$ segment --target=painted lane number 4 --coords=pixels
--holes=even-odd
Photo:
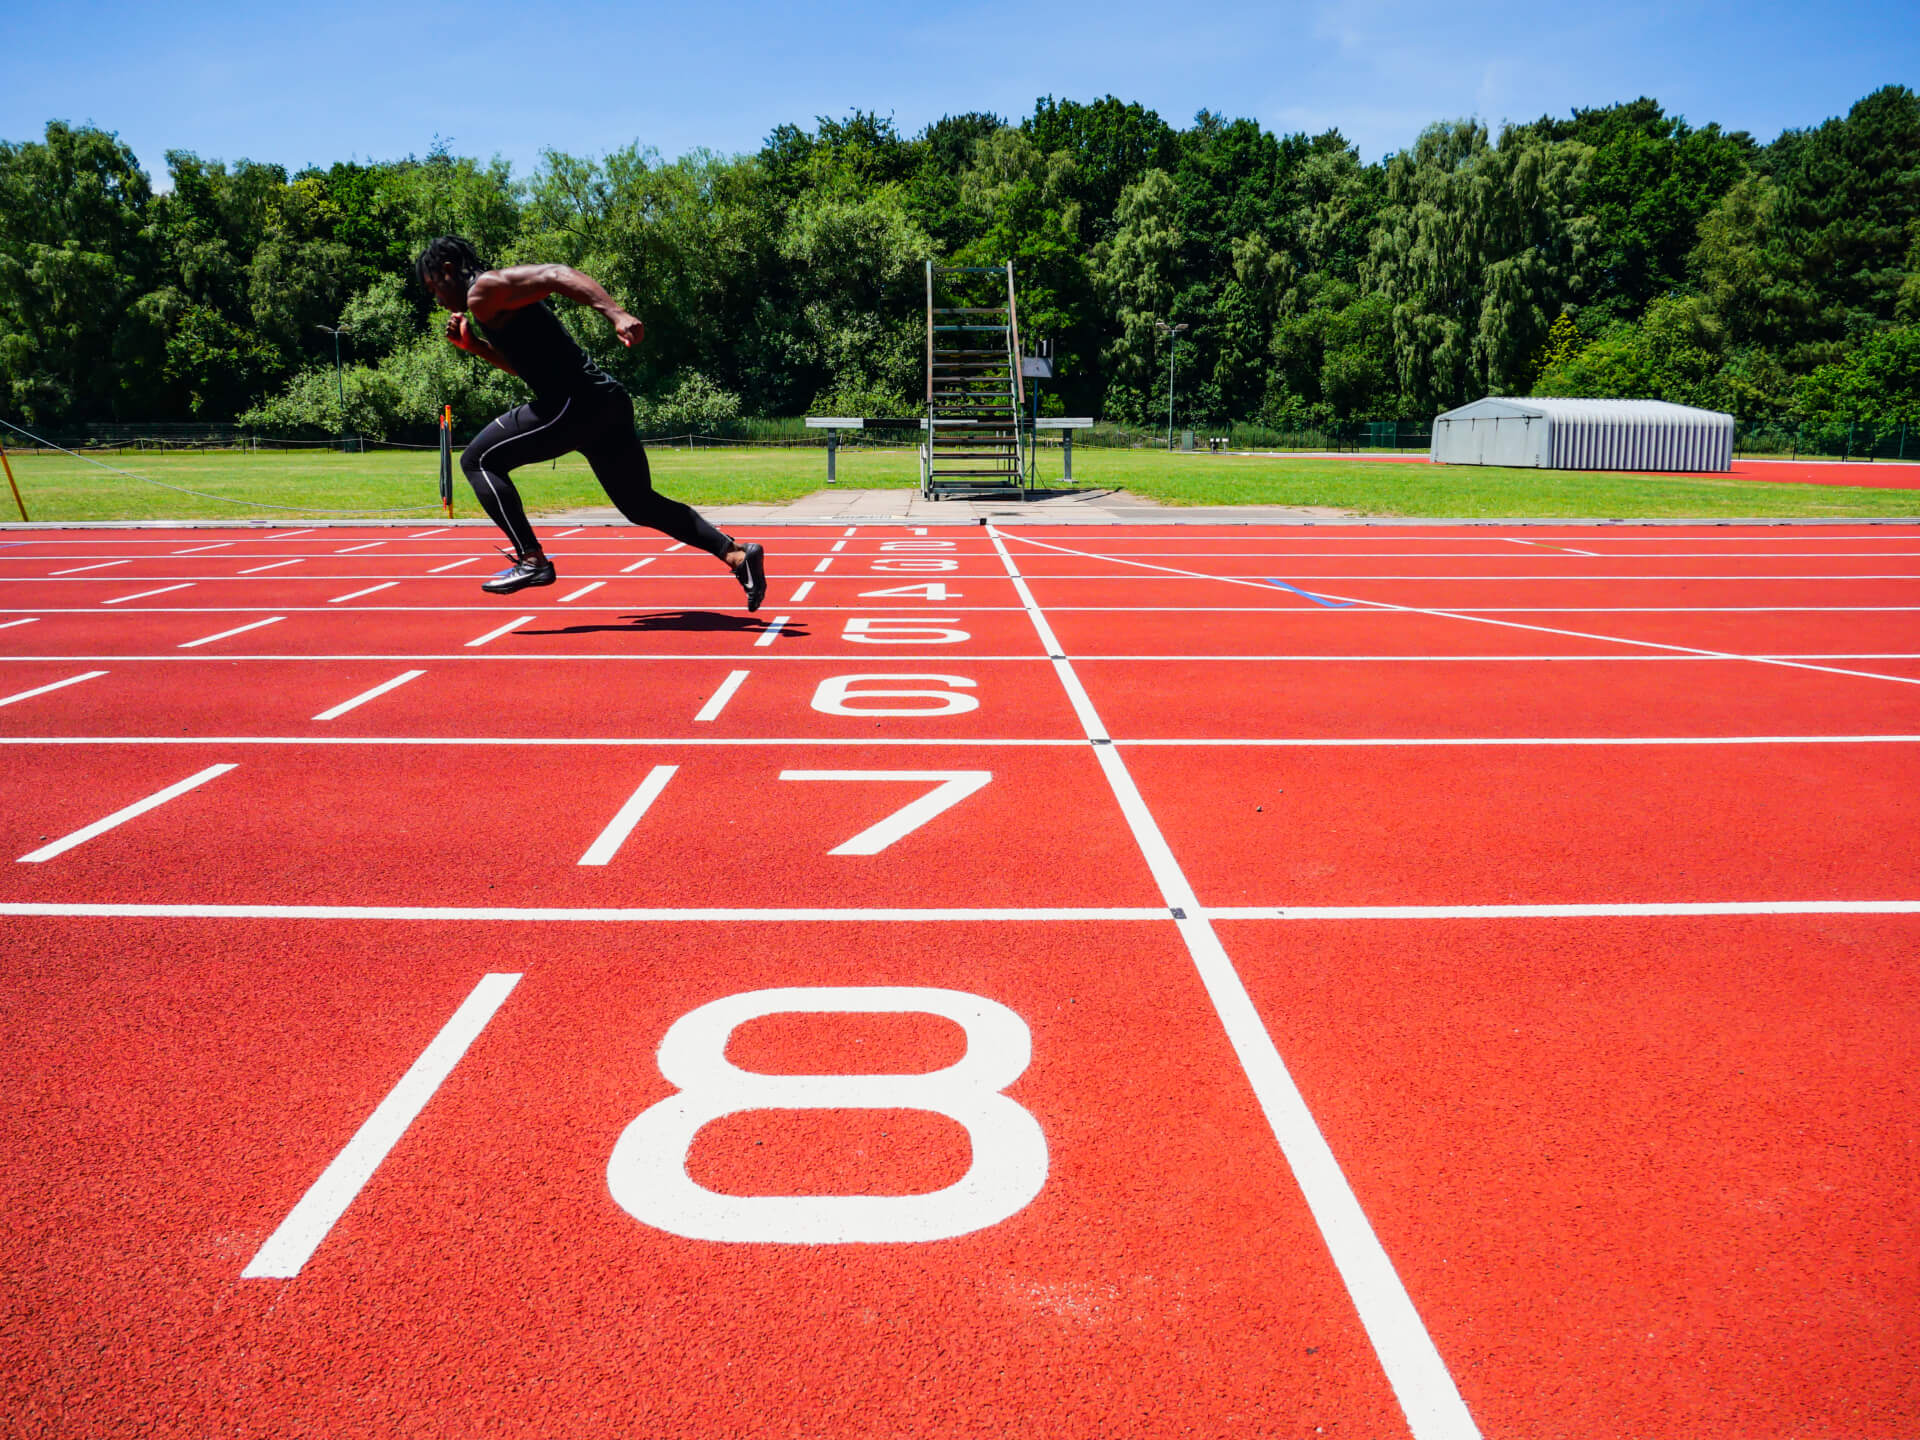
[[[612,1198],[633,1217],[652,1227],[690,1239],[721,1242],[806,1244],[927,1242],[963,1235],[1001,1222],[1028,1205],[1044,1186],[1049,1165],[1045,1136],[1034,1115],[1002,1092],[1024,1072],[1031,1060],[1031,1032],[1018,1014],[994,1001],[964,992],[922,987],[776,988],[727,997],[690,1012],[671,1025],[658,1051],[660,1069],[678,1093],[643,1111],[621,1134],[607,1164],[607,1181]],[[748,1110],[913,1109],[946,1116],[967,1130],[973,1155],[967,1173],[941,1190],[911,1195],[738,1196],[712,1191],[694,1182],[685,1169],[690,1146],[703,1126]],[[959,1062],[933,1072],[846,1075],[761,1073],[738,1069],[724,1055],[733,1030],[752,1019],[787,1013],[927,1013],[950,1019],[964,1030],[968,1047]]]

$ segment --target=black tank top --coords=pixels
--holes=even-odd
[[[600,369],[565,329],[544,300],[530,305],[506,310],[480,329],[487,340],[491,342],[540,401],[573,399],[598,400],[624,393],[619,383]]]

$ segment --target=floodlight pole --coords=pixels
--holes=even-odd
[[[1173,448],[1173,414],[1174,392],[1175,355],[1177,348],[1177,335],[1190,327],[1186,322],[1171,326],[1166,321],[1155,320],[1157,328],[1168,335],[1170,343],[1169,360],[1168,440],[1167,447],[1170,454]]]
[[[346,453],[346,416],[344,396],[344,387],[340,348],[340,336],[344,333],[351,333],[350,327],[343,326],[335,327],[323,325],[315,325],[319,329],[333,334],[336,362],[336,374],[340,411],[340,436],[343,453]]]

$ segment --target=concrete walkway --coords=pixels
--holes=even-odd
[[[1164,524],[1297,523],[1345,518],[1353,512],[1324,507],[1238,506],[1168,507],[1121,490],[1035,491],[1032,500],[928,500],[913,488],[877,489],[832,487],[783,504],[748,504],[699,507],[715,524],[978,524],[990,519],[1001,524]],[[622,523],[618,512],[608,505],[541,517],[541,523]]]

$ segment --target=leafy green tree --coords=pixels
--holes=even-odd
[[[1178,223],[1178,191],[1170,174],[1155,168],[1122,192],[1115,215],[1117,224],[1111,240],[1099,246],[1095,256],[1096,280],[1110,315],[1109,341],[1102,355],[1111,378],[1106,397],[1106,413],[1111,417],[1135,423],[1145,422],[1154,412],[1153,393],[1165,347],[1157,326],[1172,321],[1183,236]]]
[[[155,284],[157,265],[148,225],[152,200],[150,184],[130,149],[109,132],[51,121],[41,142],[0,143],[0,369],[6,380],[0,408],[32,425],[59,426],[143,412],[164,394],[164,331],[156,327],[157,307],[139,304]]]
[[[1399,386],[1416,411],[1437,412],[1484,392],[1524,392],[1532,383],[1532,367],[1553,318],[1579,293],[1591,222],[1578,208],[1592,150],[1576,141],[1543,141],[1525,131],[1508,131],[1494,147],[1477,121],[1429,127],[1411,151],[1394,157],[1388,168],[1388,198],[1366,272],[1369,288],[1387,296],[1391,305]]]
[[[1796,412],[1807,421],[1836,425],[1865,420],[1883,432],[1904,425],[1912,436],[1920,437],[1920,325],[1907,325],[1874,332],[1841,361],[1820,366],[1799,383],[1796,393]]]

